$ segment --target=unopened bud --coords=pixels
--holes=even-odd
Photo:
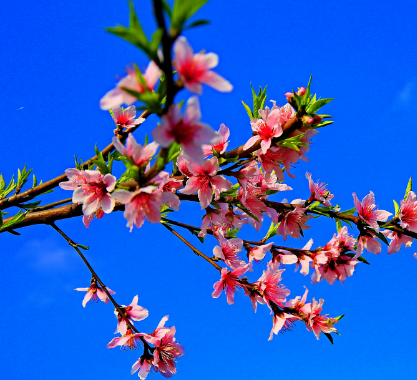
[[[288,103],[293,96],[293,93],[289,92],[288,91],[285,95],[287,99]]]
[[[308,115],[304,115],[302,118],[302,122],[305,124],[310,124],[310,125],[314,123],[314,118],[312,116]]]
[[[315,115],[317,116],[314,116],[314,124],[318,124],[319,123],[322,121],[322,117],[318,116],[320,115]]]
[[[297,95],[302,96],[304,96],[306,92],[306,89],[303,87],[301,87],[297,93]]]

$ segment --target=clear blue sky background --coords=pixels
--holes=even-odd
[[[292,199],[309,195],[305,171],[326,182],[343,209],[354,207],[351,193],[355,191],[361,199],[372,189],[381,208],[393,212],[392,199],[401,200],[410,175],[416,175],[416,101],[417,91],[415,2],[369,1],[227,1],[213,0],[201,10],[199,17],[213,20],[211,25],[185,33],[195,50],[215,51],[221,57],[217,71],[235,85],[232,94],[222,94],[205,87],[201,103],[204,121],[216,128],[223,122],[231,129],[231,147],[244,143],[252,131],[240,100],[251,101],[250,84],[268,86],[269,97],[284,105],[284,92],[305,84],[313,73],[312,89],[321,96],[337,98],[323,110],[334,115],[335,124],[320,131],[309,154],[310,163],[300,163],[294,171],[296,179],[286,181],[295,191],[284,194]],[[334,316],[345,314],[333,347],[324,337],[319,341],[300,324],[291,333],[275,336],[272,342],[267,341],[273,320],[264,306],[255,315],[247,298],[238,293],[234,306],[228,306],[223,294],[218,300],[211,297],[213,283],[218,280],[218,273],[160,226],[148,224],[129,233],[121,212],[93,222],[87,231],[79,218],[58,223],[75,241],[92,246],[86,255],[106,284],[116,292],[117,301],[128,305],[136,294],[151,314],[138,328],[151,332],[166,313],[187,353],[179,363],[176,379],[274,379],[278,378],[341,379],[417,379],[415,363],[416,261],[412,256],[417,246],[390,256],[366,254],[371,266],[361,265],[344,285],[310,284],[310,279],[294,273],[292,265],[284,274],[284,282],[292,291],[291,296],[301,295],[306,284],[312,296],[325,299],[324,311]],[[114,125],[108,113],[98,109],[99,99],[110,89],[131,61],[145,67],[146,57],[125,42],[103,31],[105,27],[128,23],[128,9],[125,1],[23,1],[2,3],[0,81],[2,139],[1,171],[7,179],[27,162],[39,179],[47,180],[74,166],[73,155],[91,158],[95,142],[101,149],[109,143]],[[91,275],[74,252],[50,227],[38,226],[20,230],[22,237],[1,234],[2,340],[0,363],[4,379],[130,379],[130,368],[140,354],[105,348],[112,338],[116,323],[112,307],[102,303],[81,307],[83,295],[72,289],[88,286]],[[299,248],[312,236],[315,247],[326,244],[335,231],[334,221],[317,219],[303,241],[288,241]],[[149,33],[154,27],[149,1],[136,1],[139,16]],[[178,218],[197,225],[201,217],[198,205],[184,204]],[[157,120],[151,118],[137,133],[138,140],[153,129]],[[44,198],[46,202],[67,197],[71,194],[60,189]],[[204,246],[196,240],[197,246],[210,256],[215,241],[209,238]],[[260,239],[264,233],[256,234],[246,227],[245,236]],[[281,237],[272,240],[281,245]]]

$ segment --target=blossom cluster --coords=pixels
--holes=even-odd
[[[415,193],[409,188],[392,221],[387,220],[393,214],[377,207],[372,190],[361,202],[353,192],[354,209],[339,213],[340,207],[331,205],[334,197],[325,184],[314,180],[312,174],[307,171],[308,190],[306,199],[271,201],[270,197],[293,189],[284,182],[284,173],[294,179],[291,168],[301,160],[306,162],[312,138],[323,123],[317,107],[309,113],[307,109],[317,101],[310,93],[310,84],[286,95],[287,103],[280,107],[272,100],[272,107],[264,106],[266,95],[254,93],[254,109],[248,111],[252,136],[238,150],[238,155],[228,150],[231,132],[224,123],[216,131],[202,120],[199,97],[191,96],[185,104],[173,103],[160,113],[161,121],[152,131],[153,143],[138,144],[132,133],[145,119],[136,115],[136,108],[132,104],[146,93],[154,94],[162,72],[157,62],[151,62],[143,75],[136,67],[100,100],[101,109],[110,110],[116,127],[113,145],[118,153],[115,159],[122,160],[127,171],[117,180],[104,160],[94,169],[66,169],[68,181],[60,183],[61,188],[73,191],[72,202],[82,205],[84,225],[88,228],[91,220],[112,212],[116,206],[123,208],[129,229],[141,228],[146,220],[151,223],[168,223],[165,213],[179,210],[182,200],[197,201],[204,213],[201,225],[196,227],[182,224],[203,239],[212,234],[216,241],[212,262],[220,272],[220,279],[215,282],[212,296],[218,298],[224,290],[228,304],[234,304],[236,292],[240,289],[248,296],[256,313],[258,304],[267,305],[273,316],[273,325],[270,336],[290,329],[298,321],[304,322],[308,331],[313,332],[318,340],[322,331],[327,337],[336,332],[335,324],[340,320],[321,313],[324,300],[307,302],[307,289],[303,295],[289,300],[290,290],[281,283],[286,266],[294,264],[305,277],[312,268],[311,283],[316,284],[324,280],[333,285],[337,280],[342,283],[355,272],[358,264],[366,261],[362,256],[365,249],[374,254],[381,254],[381,241],[389,243],[388,254],[398,251],[402,246],[411,247],[412,237],[399,231],[417,232],[417,202]],[[138,371],[142,380],[152,369],[168,378],[176,372],[175,360],[184,353],[183,347],[174,338],[175,328],[164,327],[169,317],[165,316],[152,334],[140,333],[133,329],[133,323],[148,317],[148,311],[137,304],[137,295],[129,306],[121,306],[115,312],[118,322],[116,333],[122,334],[109,343],[108,348],[119,346],[131,349],[143,344],[144,353],[133,366],[132,373]],[[232,84],[211,70],[219,62],[216,53],[194,53],[184,36],[180,36],[172,47],[175,54],[172,64],[177,73],[176,86],[201,96],[203,83],[223,92],[232,91]],[[323,215],[337,219],[337,233],[323,246],[312,249],[313,238],[301,249],[279,246],[267,241],[275,235],[285,242],[290,238],[302,239],[312,218]],[[244,240],[236,236],[246,224],[259,231],[267,219],[271,225],[268,235],[258,242]],[[94,280],[90,287],[75,289],[87,291],[83,306],[90,300],[109,303],[110,288],[105,292]],[[271,254],[262,275],[251,283],[247,276]],[[360,234],[356,239],[340,221],[355,223]],[[171,174],[163,169],[170,163],[173,167]]]
[[[176,330],[174,326],[169,328],[164,326],[170,316],[163,317],[154,331],[150,334],[144,333],[139,333],[134,326],[134,322],[141,321],[148,317],[149,313],[147,309],[138,305],[138,296],[135,296],[130,305],[120,305],[114,312],[117,319],[117,327],[115,333],[122,335],[114,338],[108,343],[107,348],[114,348],[119,346],[123,349],[134,350],[142,346],[144,350],[139,359],[133,364],[131,372],[132,374],[138,371],[139,379],[145,379],[150,371],[160,372],[164,377],[168,378],[176,373],[176,360],[185,353],[182,345],[177,342],[175,336]],[[86,295],[83,301],[84,308],[89,300],[94,301],[101,300],[107,304],[109,300],[105,290],[97,284],[97,280],[93,278],[90,288],[80,288],[74,289],[80,291],[87,291]],[[111,294],[115,294],[115,292],[106,287],[107,293]]]

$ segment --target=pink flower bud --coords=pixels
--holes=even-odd
[[[318,116],[320,115],[315,115],[317,116],[314,116],[314,124],[318,124],[319,123],[322,121],[322,117]]]
[[[299,91],[298,90],[297,95],[302,96],[304,96],[306,92],[306,89],[303,87],[301,87]]]
[[[306,115],[302,117],[302,120],[304,124],[310,124],[310,125],[314,123],[314,119],[313,117],[309,115]]]
[[[285,94],[285,95],[287,99],[288,102],[293,96],[293,93],[289,92]]]

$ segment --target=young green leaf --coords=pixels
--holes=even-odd
[[[404,197],[404,202],[407,199],[408,195],[409,192],[412,191],[412,177],[410,177],[409,182],[408,182]]]

